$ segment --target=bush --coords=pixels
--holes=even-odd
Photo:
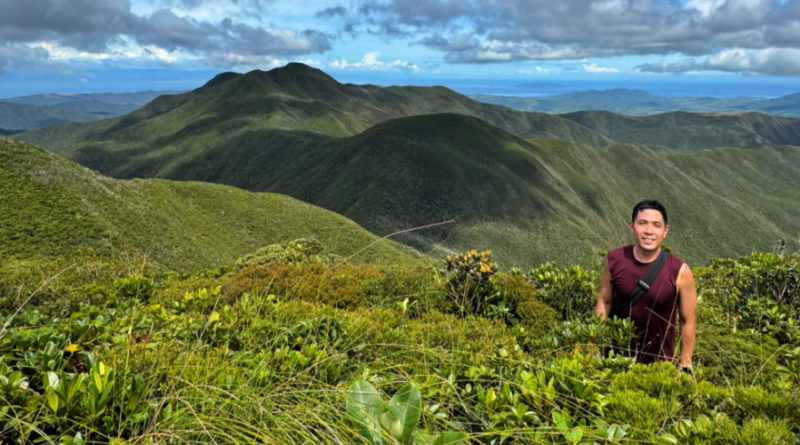
[[[261,248],[254,252],[236,260],[236,265],[241,267],[253,265],[266,265],[284,263],[317,262],[322,262],[323,258],[319,255],[324,249],[323,244],[315,238],[300,238],[286,243],[271,244]]]
[[[659,427],[665,419],[674,415],[679,411],[680,405],[671,400],[661,400],[651,397],[641,390],[632,390],[626,389],[613,392],[607,396],[606,419],[618,423],[631,425],[634,430],[632,438],[647,439],[650,434],[659,430]]]
[[[697,269],[696,277],[698,289],[702,291],[704,302],[720,309],[712,313],[711,319],[715,324],[757,329],[773,336],[782,342],[796,344],[800,339],[800,321],[798,293],[800,289],[800,254],[788,255],[769,253],[753,253],[748,256],[737,259],[715,259],[706,267]]]
[[[564,320],[587,317],[592,315],[596,304],[597,286],[599,279],[597,272],[577,266],[561,269],[553,262],[547,262],[536,268],[531,269],[527,277],[537,290],[536,296],[542,301],[557,311]]]
[[[152,295],[155,286],[154,279],[140,275],[133,275],[125,278],[120,278],[114,281],[114,287],[118,297],[129,298],[136,298],[142,301],[148,301]]]
[[[468,252],[446,257],[444,261],[445,271],[450,274],[447,284],[447,295],[456,305],[458,312],[461,316],[482,314],[495,295],[494,289],[490,279],[497,271],[496,263],[492,262],[490,258],[491,252],[488,250],[480,252],[474,249]]]
[[[556,312],[536,297],[536,289],[521,275],[498,274],[492,279],[498,296],[498,300],[506,305],[510,318],[522,325],[531,335],[538,336],[542,335],[549,331],[556,323]]]
[[[744,418],[764,418],[772,420],[778,420],[785,419],[791,421],[795,427],[800,426],[800,400],[795,396],[790,393],[784,393],[780,394],[768,391],[760,386],[737,386],[733,392],[733,401],[737,409]]]

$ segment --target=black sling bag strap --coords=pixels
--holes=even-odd
[[[612,308],[611,315],[620,318],[629,317],[631,307],[649,290],[650,286],[658,275],[669,256],[669,252],[662,248],[661,252],[654,262],[650,266],[644,276],[639,279],[636,286],[629,296],[627,301]]]

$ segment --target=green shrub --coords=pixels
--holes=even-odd
[[[553,327],[556,321],[556,315],[554,310],[539,300],[536,296],[536,290],[521,274],[496,274],[492,280],[498,295],[497,299],[505,305],[509,315],[506,320],[516,322],[523,326],[530,335],[539,336],[543,335]]]
[[[447,284],[447,295],[455,304],[460,316],[483,314],[489,304],[496,295],[490,278],[497,272],[497,266],[490,258],[491,252],[487,250],[482,252],[472,249],[471,251],[446,257],[444,261],[445,271],[450,274]]]
[[[148,301],[152,295],[155,285],[154,279],[140,275],[133,275],[125,278],[120,278],[114,281],[114,287],[118,297],[129,298],[136,298],[142,301]]]
[[[657,399],[688,400],[694,392],[694,380],[683,373],[678,372],[675,366],[668,362],[659,362],[648,365],[638,364],[633,365],[629,371],[616,375],[612,381],[611,387],[614,391],[629,390],[637,390]]]
[[[528,300],[520,302],[517,306],[516,313],[522,326],[526,328],[531,335],[536,336],[544,335],[551,330],[556,323],[556,315],[554,310],[545,304],[537,300]]]
[[[236,265],[240,267],[255,265],[265,265],[287,263],[314,262],[320,262],[324,259],[319,255],[324,249],[323,244],[316,238],[300,238],[284,243],[271,244],[261,248],[254,252],[236,260]]]
[[[796,427],[800,426],[800,400],[794,395],[790,393],[778,393],[767,390],[759,386],[736,386],[733,392],[733,401],[736,408],[744,418],[764,418],[772,420],[783,420],[788,421]]]
[[[780,380],[780,376],[775,364],[779,357],[777,353],[779,346],[775,338],[745,329],[735,329],[731,327],[722,327],[706,325],[700,322],[696,338],[696,346],[693,360],[702,370],[703,377],[718,385],[757,384],[770,385]]]
[[[536,296],[542,301],[557,311],[564,320],[579,318],[584,318],[591,315],[596,304],[598,274],[594,271],[577,266],[561,269],[553,262],[547,262],[536,268],[531,269],[527,277],[537,290]]]
[[[752,328],[771,335],[782,342],[797,343],[800,339],[800,315],[798,311],[798,290],[800,290],[800,254],[789,255],[755,252],[747,256],[736,259],[714,259],[707,267],[697,268],[696,279],[704,302],[721,310],[713,311],[709,321],[719,325],[732,325],[736,328]]]
[[[632,390],[626,389],[610,393],[606,398],[606,420],[618,423],[632,425],[632,437],[640,439],[649,438],[652,433],[658,431],[662,423],[668,418],[675,415],[680,410],[680,405],[671,400],[661,400],[651,397],[641,390]]]
[[[793,435],[786,425],[779,421],[766,421],[762,419],[750,419],[741,426],[738,426],[734,421],[723,414],[719,414],[714,420],[714,431],[710,443],[722,445],[780,445],[796,443],[794,433]]]

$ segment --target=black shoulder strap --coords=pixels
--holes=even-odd
[[[629,296],[627,301],[617,306],[612,309],[611,316],[624,317],[629,316],[630,310],[648,290],[659,273],[669,256],[669,252],[662,248],[660,254],[650,266],[644,276],[639,279],[636,286]]]

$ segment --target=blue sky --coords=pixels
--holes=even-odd
[[[678,83],[712,84],[726,81],[748,94],[749,86],[773,85],[775,94],[800,92],[800,0],[463,0],[344,0],[300,1],[263,0],[1,0],[0,5],[0,97],[49,92],[132,91],[151,89],[186,89],[198,86],[218,72],[276,68],[292,61],[308,63],[344,81],[405,84],[466,79],[503,79],[541,83],[566,79],[588,85]]]

